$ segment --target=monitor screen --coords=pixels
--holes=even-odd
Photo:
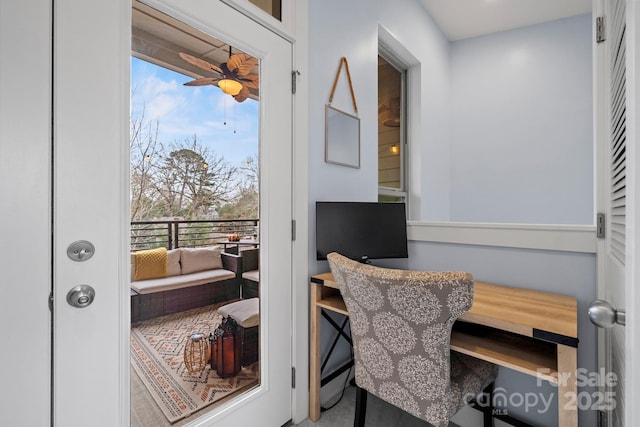
[[[354,260],[365,261],[369,259],[396,258],[408,258],[406,212],[404,203],[344,202],[316,202],[316,238],[317,260],[325,260],[328,253],[337,252]]]

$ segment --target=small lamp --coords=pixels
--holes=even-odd
[[[184,350],[184,360],[186,368],[190,372],[198,372],[202,370],[210,360],[210,352],[209,343],[204,334],[200,333],[195,333],[188,338]]]
[[[235,80],[229,79],[223,79],[218,82],[218,85],[222,91],[226,94],[233,96],[237,95],[242,89],[243,85],[239,82]]]

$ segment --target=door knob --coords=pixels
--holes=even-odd
[[[78,308],[84,308],[90,305],[93,301],[95,297],[95,289],[88,285],[78,285],[70,290],[67,294],[67,302],[72,306]]]
[[[626,324],[626,314],[625,310],[616,310],[609,302],[602,300],[594,300],[590,305],[588,311],[589,318],[594,325],[604,328],[609,328],[616,323],[623,326]]]

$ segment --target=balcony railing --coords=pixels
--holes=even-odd
[[[241,220],[178,220],[156,221],[139,221],[131,222],[131,251],[164,247],[168,249],[173,249],[181,247],[190,247],[209,246],[227,238],[231,234],[237,234],[243,238],[257,240],[259,233],[259,219],[243,219]]]

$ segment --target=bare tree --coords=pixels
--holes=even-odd
[[[131,220],[138,220],[147,218],[151,215],[154,208],[154,204],[153,165],[152,160],[158,159],[162,148],[158,141],[158,134],[159,124],[157,121],[153,122],[145,122],[144,108],[139,116],[132,116],[130,120],[130,165],[131,187],[130,191],[131,203]]]
[[[251,182],[257,186],[259,181],[259,164],[257,160],[256,156],[248,156],[245,161],[245,164],[239,168],[244,175],[245,179]]]
[[[191,219],[209,217],[215,212],[215,208],[231,200],[234,179],[237,173],[237,168],[229,165],[222,156],[217,156],[198,143],[196,135],[190,140],[185,140],[180,143],[175,143],[171,146],[169,154],[162,158],[154,173],[154,184],[157,196],[156,200],[160,203],[165,216],[179,216]]]
[[[259,165],[255,156],[248,156],[244,164],[238,168],[243,175],[236,189],[236,195],[232,201],[218,209],[220,217],[226,219],[235,219],[239,218],[252,219],[259,219]]]
[[[163,144],[159,139],[159,121],[145,121],[144,107],[139,113],[131,116],[130,125],[131,221],[139,221],[162,217],[181,217],[188,219],[217,217],[217,209],[235,199],[245,186],[243,182],[251,176],[250,169],[242,170],[244,176],[240,178],[240,172],[237,167],[230,166],[223,157],[211,152],[199,143],[196,136],[169,144]],[[247,165],[251,166],[251,160],[247,159]]]

